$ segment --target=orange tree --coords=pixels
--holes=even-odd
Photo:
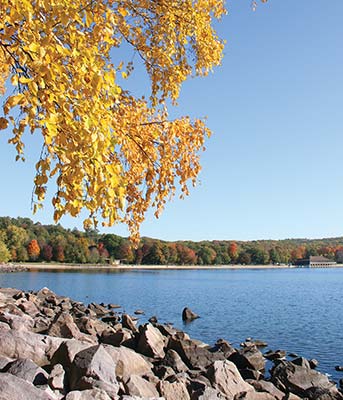
[[[39,132],[44,139],[34,181],[34,210],[42,206],[49,180],[56,181],[56,191],[53,197],[54,220],[58,221],[64,214],[79,215],[82,209],[88,210],[89,217],[84,222],[85,228],[96,225],[99,217],[106,226],[121,222],[127,223],[133,239],[138,239],[139,227],[148,208],[155,207],[157,217],[167,201],[180,186],[181,195],[187,195],[189,183],[195,184],[200,169],[199,152],[203,149],[204,137],[210,133],[202,120],[184,117],[169,121],[166,103],[168,99],[175,103],[178,97],[181,84],[191,75],[205,75],[221,62],[223,46],[213,27],[213,22],[225,13],[223,0],[61,0],[0,0],[0,88],[4,96],[3,114],[0,118],[0,129],[11,128],[13,134],[9,141],[16,147],[17,159],[24,159],[22,137],[25,131]],[[114,59],[112,50],[125,44],[132,47],[143,61],[151,83],[151,96],[148,100],[135,97],[122,87],[133,68],[132,63]]]

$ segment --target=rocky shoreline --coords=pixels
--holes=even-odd
[[[25,292],[17,289],[1,288],[0,293],[0,400],[111,400],[163,400],[294,400],[298,399],[319,400],[343,400],[342,391],[325,375],[315,370],[318,362],[289,354],[290,361],[285,358],[286,352],[279,350],[263,353],[259,350],[267,344],[260,341],[246,340],[237,350],[222,338],[212,346],[191,338],[184,332],[166,324],[159,324],[155,317],[150,318],[149,323],[138,326],[132,316],[119,312],[116,304],[84,304],[56,294],[45,287],[37,292]],[[266,359],[273,363],[270,374],[266,375]]]

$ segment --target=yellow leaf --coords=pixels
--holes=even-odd
[[[8,126],[8,120],[6,118],[0,117],[0,130],[3,130],[7,128]]]

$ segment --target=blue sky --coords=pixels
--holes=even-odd
[[[184,84],[175,115],[207,116],[207,122],[213,133],[202,156],[203,169],[199,178],[200,183],[183,202],[177,198],[168,204],[162,216],[157,220],[150,213],[141,228],[141,235],[170,240],[235,239],[240,240],[300,237],[317,238],[343,235],[343,79],[342,24],[343,0],[322,1],[318,0],[271,0],[265,5],[260,4],[256,12],[252,12],[249,1],[233,0],[226,3],[229,13],[217,27],[220,36],[227,40],[223,65],[212,75],[203,79],[191,79]],[[0,215],[26,216],[43,223],[52,223],[52,208],[47,201],[44,210],[33,216],[30,209],[34,165],[39,155],[39,135],[26,137],[26,163],[14,162],[15,150],[6,143],[10,133],[0,131],[0,174],[1,180]],[[139,66],[131,78],[130,89],[138,94],[148,93],[149,86]],[[60,222],[66,227],[82,227],[82,218],[67,218]],[[127,230],[122,226],[115,226],[105,231],[127,236]]]

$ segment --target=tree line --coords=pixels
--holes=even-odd
[[[343,262],[343,237],[311,240],[305,239],[269,240],[245,241],[232,241],[220,240],[195,242],[191,241],[182,241],[170,242],[143,237],[138,247],[133,247],[128,239],[114,234],[102,234],[92,229],[81,231],[77,229],[65,229],[60,224],[54,225],[44,225],[34,222],[28,218],[22,218],[0,217],[0,262],[48,262],[84,264],[88,263],[97,264],[111,263],[118,259],[124,264],[167,265],[220,265],[235,264],[239,265],[258,264],[293,264],[297,258],[303,258],[313,255],[321,255],[338,262]]]

